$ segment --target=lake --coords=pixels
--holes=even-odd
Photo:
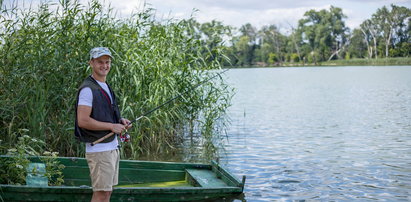
[[[317,67],[232,69],[225,73],[228,83],[237,90],[228,112],[231,122],[227,132],[228,136],[220,162],[239,177],[247,175],[244,200],[250,201],[297,200],[319,200],[372,201],[376,200],[399,201],[411,201],[411,66],[383,67]]]

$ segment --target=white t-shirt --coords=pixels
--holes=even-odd
[[[86,143],[86,153],[95,152],[100,152],[113,150],[118,148],[118,140],[116,136],[113,141],[106,143],[100,143],[96,144],[93,146],[91,146],[91,143]],[[83,105],[87,106],[92,107],[93,97],[91,89],[89,87],[85,87],[80,91],[78,105]],[[109,96],[111,100],[112,104],[113,102],[112,96],[107,84],[105,82],[101,82],[96,80],[97,82]]]

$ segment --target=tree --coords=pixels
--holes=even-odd
[[[347,40],[347,33],[348,29],[345,25],[344,19],[346,16],[342,12],[343,9],[331,6],[329,10],[324,9],[319,11],[311,10],[304,14],[304,18],[299,21],[298,31],[297,32],[301,33],[304,42],[308,43],[311,49],[311,52],[316,53],[311,55],[314,55],[314,62],[318,61],[317,60],[317,54],[320,58],[320,60],[324,60],[327,58],[329,60],[336,56],[340,58],[339,54],[342,49],[346,46]]]
[[[410,43],[410,36],[409,31],[410,27],[409,23],[411,19],[411,11],[409,8],[391,5],[391,10],[384,6],[376,11],[370,19],[365,20],[360,26],[361,31],[363,32],[364,38],[368,45],[369,58],[373,57],[372,56],[372,48],[374,52],[375,58],[378,58],[378,46],[383,44],[385,51],[385,57],[389,57],[389,53],[390,47],[395,48],[400,47],[404,47],[403,43]],[[370,40],[372,39],[374,47],[370,47]]]
[[[246,36],[249,37],[250,43],[252,44],[256,44],[257,36],[257,32],[256,28],[249,23],[248,23],[244,25],[238,30],[240,31],[242,36]]]
[[[377,25],[382,37],[383,37],[385,44],[385,57],[388,57],[388,50],[393,32],[394,23],[392,22],[393,20],[392,15],[384,5],[380,10],[379,8],[375,14],[374,14],[372,19],[375,21],[376,25]]]
[[[407,27],[407,25],[411,20],[411,9],[404,7],[397,6],[393,5],[391,5],[392,9],[390,14],[389,17],[389,21],[394,24],[392,27],[392,39],[388,41],[390,41],[391,42],[392,48],[396,48],[400,49],[403,47],[408,46],[406,45],[407,43],[409,47],[410,39],[410,35],[406,35],[407,29],[410,29],[409,24]],[[388,57],[388,50],[388,46],[386,46],[386,54]],[[405,51],[404,54],[406,54]]]
[[[372,58],[373,54],[373,49],[374,51],[375,58],[378,58],[377,49],[377,41],[378,33],[376,24],[371,20],[365,20],[360,26],[360,28],[364,36],[364,41],[367,43],[368,51],[369,58]],[[370,42],[371,39],[373,42],[374,47],[371,47]]]
[[[237,43],[235,43],[235,47],[236,53],[238,60],[237,65],[243,66],[246,65],[251,65],[254,57],[254,45],[250,45],[250,40],[249,36],[240,36]]]
[[[269,53],[269,61],[268,59],[269,64],[274,64],[279,61],[277,55],[274,53]]]
[[[291,25],[290,25],[292,32],[290,36],[289,37],[288,43],[287,47],[293,47],[294,49],[294,50],[289,50],[289,54],[290,53],[295,51],[298,57],[298,60],[301,61],[302,59],[302,57],[300,51],[301,44],[302,40],[301,33],[300,33]],[[295,61],[294,59],[293,63]]]
[[[211,22],[207,22],[202,24],[199,26],[199,30],[201,31],[203,40],[205,45],[211,50],[215,47],[221,45],[224,41],[224,37],[232,35],[231,34],[231,27],[223,25],[221,21],[212,20]]]
[[[331,33],[331,40],[333,44],[332,53],[328,60],[331,60],[335,55],[339,58],[341,58],[342,57],[338,54],[342,51],[343,51],[347,44],[347,33],[349,30],[349,28],[345,27],[345,23],[342,19],[347,18],[342,12],[341,8],[332,7],[331,6],[330,11],[327,15],[327,19],[330,23]]]
[[[255,27],[254,27],[249,23],[248,23],[244,25],[239,29],[240,33],[240,36],[235,36],[232,40],[234,52],[237,62],[236,64],[241,66],[246,65],[251,65],[255,59],[256,53],[255,55],[255,51],[257,46],[256,42],[257,40],[257,32]]]
[[[348,50],[347,50],[350,55],[351,58],[361,58],[368,57],[372,56],[372,46],[369,45],[369,40],[365,38],[364,37],[362,30],[359,28],[355,29],[354,29],[349,42]]]
[[[264,65],[268,63],[269,52],[270,54],[273,50],[273,47],[269,44],[268,43],[264,43],[258,47],[255,51],[256,61],[258,62],[262,62]]]
[[[271,26],[263,26],[259,32],[258,33],[258,38],[260,39],[261,47],[265,49],[265,58],[269,57],[268,56],[268,53],[272,52],[276,54],[279,62],[283,62],[283,57],[286,51],[285,52],[284,48],[287,42],[286,41],[286,37],[282,34],[278,30],[277,26],[273,25],[269,25]]]

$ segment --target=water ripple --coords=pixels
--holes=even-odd
[[[411,76],[411,67],[340,67],[336,68],[287,68],[265,69],[238,69],[227,72],[229,81],[237,90],[229,114],[233,122],[228,132],[229,138],[221,161],[237,175],[248,175],[245,190],[245,200],[254,201],[293,200],[348,201],[371,201],[375,200],[396,201],[410,201],[411,191]]]

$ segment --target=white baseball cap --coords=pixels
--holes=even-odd
[[[111,57],[112,58],[113,58],[110,51],[107,47],[96,47],[90,50],[90,60],[96,58],[98,58],[104,55],[107,55]]]

